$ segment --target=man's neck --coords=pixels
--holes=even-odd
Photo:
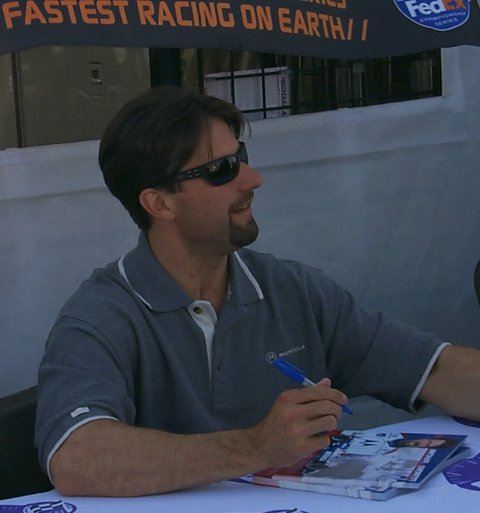
[[[147,235],[152,251],[162,266],[188,295],[194,300],[207,300],[211,302],[216,312],[219,312],[228,289],[228,254],[215,255],[189,251],[184,247],[175,245],[171,240],[167,243],[154,236]]]

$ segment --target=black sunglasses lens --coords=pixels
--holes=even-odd
[[[214,165],[210,168],[208,180],[211,185],[222,185],[234,179],[238,174],[241,162],[248,164],[248,155],[246,145],[242,142],[240,142],[240,147],[237,154],[220,159],[214,163]]]
[[[248,155],[247,151],[246,146],[244,143],[240,143],[240,148],[238,154],[240,161],[245,163],[248,164]]]
[[[215,162],[209,167],[208,180],[209,183],[216,186],[225,184],[232,180],[237,176],[239,169],[239,159],[236,155],[222,158]]]

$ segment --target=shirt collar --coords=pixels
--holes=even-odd
[[[150,247],[146,234],[141,232],[137,246],[118,261],[118,270],[133,292],[147,307],[154,311],[163,312],[173,311],[191,304],[193,300],[181,288],[157,260]],[[229,293],[231,298],[235,298],[240,304],[245,304],[263,299],[264,297],[261,287],[251,271],[236,251],[229,256],[229,270],[230,274]]]

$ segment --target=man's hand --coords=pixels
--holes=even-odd
[[[311,387],[287,390],[279,396],[268,414],[258,425],[251,429],[252,443],[255,451],[263,461],[262,468],[288,466],[315,451],[327,447],[331,441],[326,433],[336,428],[338,421],[342,414],[341,405],[345,404],[347,400],[346,396],[338,390],[332,389],[330,380],[325,378],[316,385]]]

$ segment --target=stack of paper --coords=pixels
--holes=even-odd
[[[252,483],[277,487],[377,500],[386,500],[399,494],[419,488],[428,478],[462,458],[467,456],[468,449],[463,445],[466,435],[411,433],[372,433],[365,431],[336,430],[330,433],[331,443],[327,448],[314,453],[291,467],[268,469],[248,477]]]

